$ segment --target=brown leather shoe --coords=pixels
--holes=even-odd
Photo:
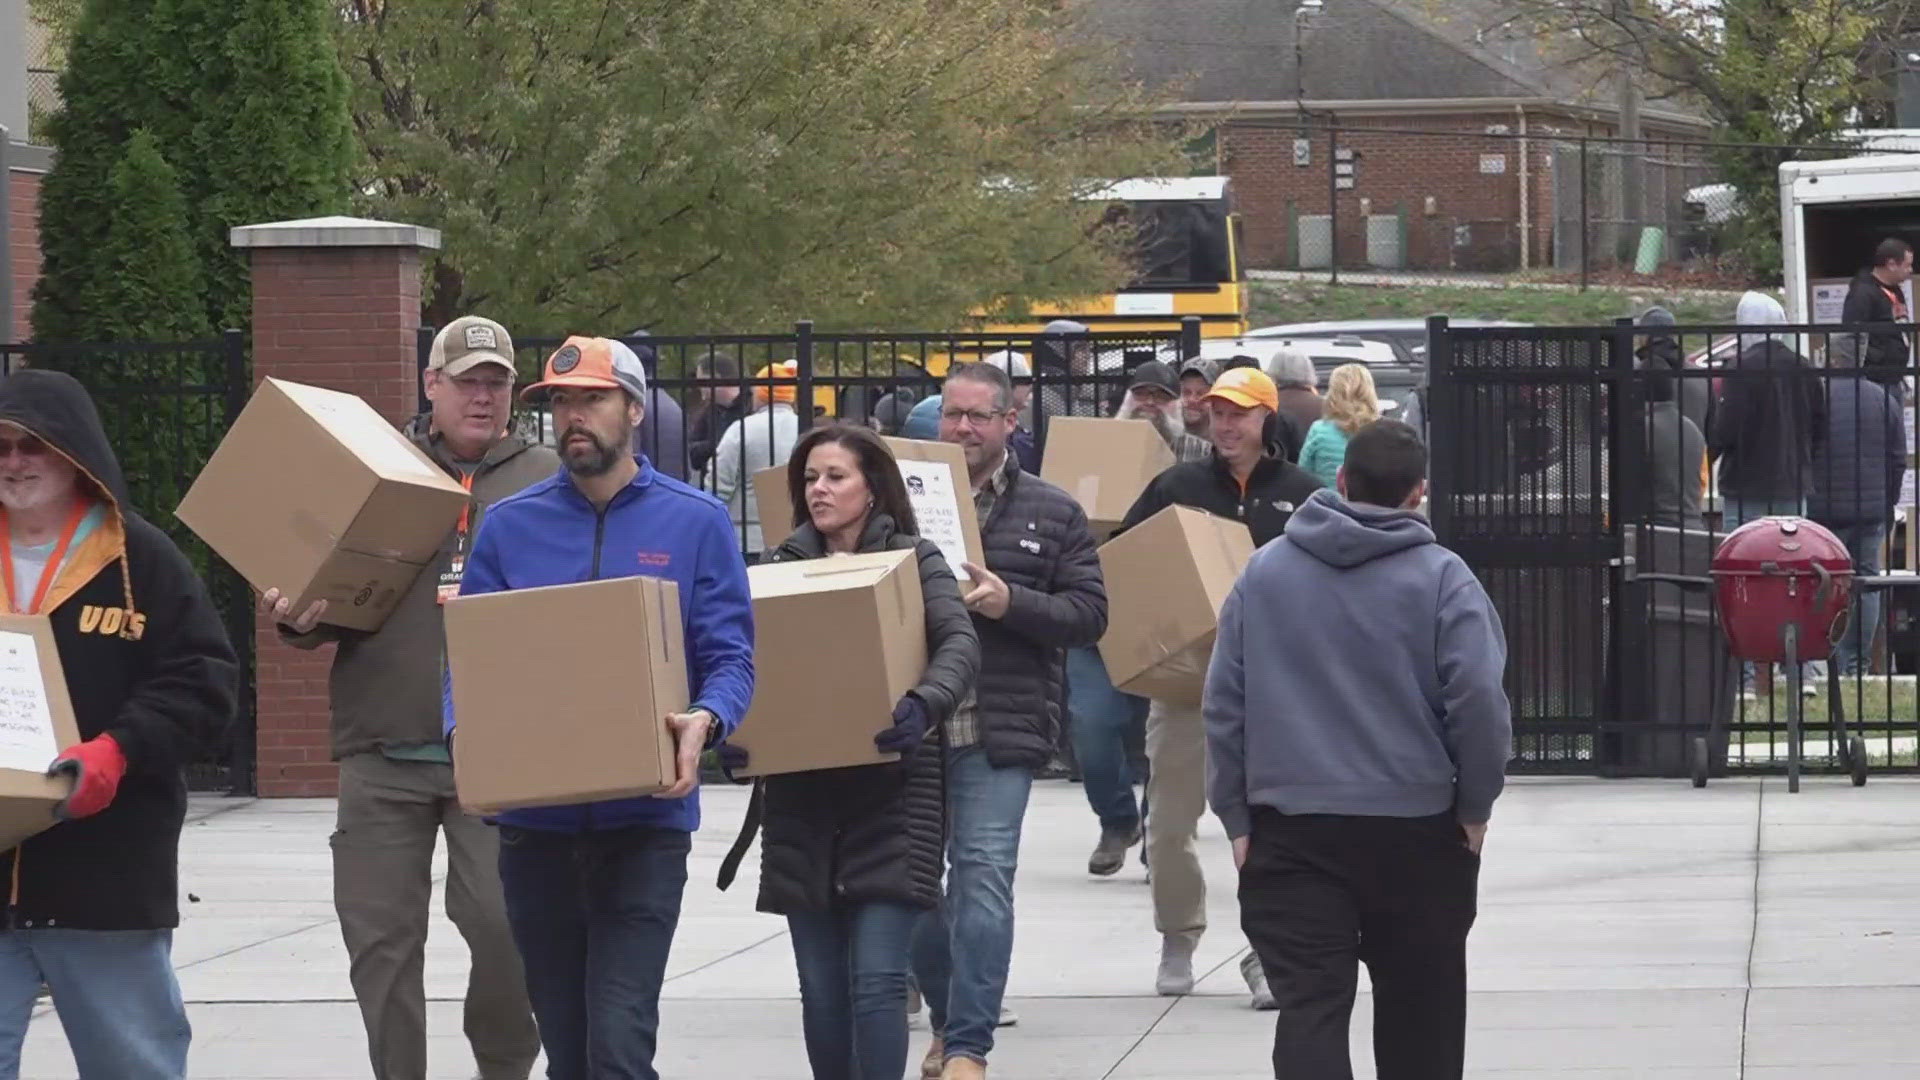
[[[944,1068],[944,1046],[942,1038],[936,1035],[931,1041],[929,1048],[922,1062],[920,1073],[922,1080],[941,1080]]]
[[[947,1060],[940,1080],[986,1080],[986,1066],[970,1058],[957,1057]]]

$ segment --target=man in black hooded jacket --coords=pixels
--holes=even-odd
[[[230,723],[236,699],[238,661],[195,570],[169,538],[131,509],[123,475],[89,396],[68,374],[28,369],[0,380],[0,522],[10,547],[0,566],[9,612],[49,617],[78,727],[79,743],[49,750],[50,775],[73,777],[72,791],[53,811],[57,823],[0,855],[0,879],[10,882],[8,919],[0,934],[0,1076],[18,1075],[20,1050],[39,989],[49,987],[81,1076],[134,1080],[174,1080],[185,1075],[190,1029],[170,959],[172,929],[178,925],[178,845],[187,802],[182,764],[196,742]]]

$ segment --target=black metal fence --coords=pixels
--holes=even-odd
[[[1699,326],[1650,331],[1625,322],[1606,327],[1458,329],[1437,318],[1430,326],[1429,437],[1433,459],[1431,514],[1437,535],[1475,567],[1502,614],[1510,649],[1509,684],[1516,720],[1516,772],[1681,776],[1702,749],[1713,772],[1769,772],[1784,768],[1790,754],[1788,675],[1730,657],[1712,592],[1647,575],[1705,577],[1720,541],[1741,524],[1766,515],[1804,515],[1834,530],[1863,570],[1914,575],[1911,360],[1891,358],[1913,326]],[[1851,723],[1874,768],[1919,768],[1920,599],[1896,581],[1856,608],[1860,637],[1812,645],[1803,655],[1848,666],[1810,670],[1801,688],[1808,720],[1800,747],[1812,768],[1842,769],[1841,719]]]
[[[784,464],[800,430],[831,419],[871,425],[884,434],[929,439],[938,438],[936,403],[941,378],[952,365],[987,360],[1011,369],[1022,423],[1038,448],[1044,446],[1049,420],[1057,416],[1110,416],[1139,365],[1156,359],[1175,367],[1200,349],[1200,320],[1187,319],[1181,330],[1164,333],[1090,333],[1073,335],[821,333],[803,321],[789,334],[619,338],[641,355],[648,368],[651,402],[635,440],[654,466],[712,492],[729,505],[745,555],[756,555],[762,547],[751,478],[759,470]],[[516,339],[517,378],[523,384],[537,380],[543,361],[564,338]],[[552,444],[554,436],[544,410],[520,407],[519,431],[532,440]],[[420,366],[426,368],[435,331],[429,327],[419,331]]]
[[[223,617],[240,660],[239,709],[230,727],[209,722],[187,771],[192,789],[250,795],[255,789],[254,663],[254,599],[247,582],[174,517],[173,511],[248,398],[251,387],[244,333],[233,329],[214,341],[177,344],[0,344],[0,375],[25,365],[69,371],[90,391],[127,478],[134,510],[172,537],[200,573]]]

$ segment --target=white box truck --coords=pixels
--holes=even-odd
[[[1790,161],[1780,166],[1785,302],[1790,322],[1798,324],[1838,323],[1850,281],[1872,264],[1875,245],[1892,236],[1920,247],[1920,154],[1882,154],[1821,161]],[[1905,285],[1908,308],[1913,310],[1913,285]]]

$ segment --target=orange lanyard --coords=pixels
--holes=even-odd
[[[458,549],[464,551],[465,543],[469,528],[470,513],[472,508],[471,496],[463,509],[457,525]],[[463,472],[461,482],[466,491],[471,495],[474,482],[474,472]]]
[[[36,614],[46,598],[66,552],[82,521],[91,507],[83,500],[76,503],[41,574],[29,607],[23,613],[16,603],[17,594],[13,565],[11,524],[7,521],[8,550],[5,558],[0,559],[0,578],[4,578],[4,584],[10,608],[15,614]],[[0,511],[0,520],[5,518],[4,511]]]

